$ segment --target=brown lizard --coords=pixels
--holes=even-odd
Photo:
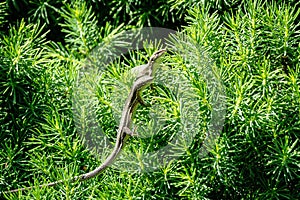
[[[116,142],[114,148],[112,152],[101,165],[92,171],[75,177],[71,178],[70,182],[83,181],[96,176],[109,166],[116,158],[120,153],[126,142],[129,137],[134,135],[134,132],[130,130],[130,127],[132,119],[132,115],[139,104],[144,104],[141,98],[140,94],[145,87],[146,87],[153,81],[155,72],[159,64],[159,58],[167,51],[164,49],[155,52],[150,58],[147,64],[143,65],[133,68],[133,72],[137,72],[138,73],[137,77],[132,86],[129,94],[125,102],[125,105],[123,109],[117,133],[117,137]],[[45,187],[50,187],[65,182],[64,180],[59,180],[51,183],[39,185],[40,188]],[[34,187],[27,187],[15,189],[7,191],[3,193],[9,193],[28,190],[35,188]]]

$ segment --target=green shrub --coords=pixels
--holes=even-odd
[[[264,2],[259,0],[239,1],[196,1],[162,0],[155,3],[151,1],[44,1],[10,0],[0,5],[0,139],[5,142],[0,142],[0,191],[27,186],[35,186],[62,179],[66,180],[75,175],[82,174],[100,165],[105,155],[96,156],[95,152],[88,150],[79,136],[72,111],[73,86],[82,63],[96,45],[108,43],[117,34],[132,27],[151,26],[173,27],[182,25],[182,32],[195,40],[214,61],[213,67],[217,76],[225,85],[227,109],[225,122],[221,135],[207,156],[201,158],[198,154],[203,141],[201,137],[195,139],[190,147],[181,147],[187,154],[154,172],[134,174],[115,170],[110,168],[99,176],[81,183],[71,183],[67,181],[57,187],[49,188],[35,188],[31,191],[5,195],[7,199],[170,199],[178,198],[191,199],[300,199],[300,151],[299,146],[300,122],[300,68],[299,5],[296,1]],[[205,88],[206,83],[192,76],[193,72],[184,68],[180,54],[166,56],[165,62],[173,63],[172,67],[183,67],[185,73],[189,75],[199,93],[203,113],[209,113],[209,105],[204,105],[209,95]],[[134,66],[145,62],[157,45],[144,52],[134,52],[110,65],[110,78],[119,76],[122,71],[120,65]],[[112,109],[107,102],[106,106],[99,108],[98,116],[105,129],[105,133],[114,141],[115,123],[110,120]],[[136,149],[151,144],[155,146],[155,141],[132,140],[128,148]],[[99,81],[98,94],[99,102],[108,94]],[[157,89],[145,95],[163,95],[164,90]],[[141,111],[137,116],[140,121],[147,119]],[[198,54],[191,51],[189,56],[197,58]]]

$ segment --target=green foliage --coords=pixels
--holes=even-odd
[[[6,2],[1,2],[0,5],[0,27],[2,27],[7,21],[5,17],[8,15],[7,12],[7,7],[5,3]]]
[[[297,1],[263,1],[259,0],[205,1],[168,0],[152,1],[113,0],[109,1],[92,0],[60,1],[49,1],[10,0],[0,3],[0,138],[0,186],[1,191],[27,186],[36,186],[58,180],[64,180],[89,171],[100,165],[106,155],[98,155],[86,147],[83,140],[79,137],[72,110],[72,100],[75,82],[82,63],[96,45],[104,44],[98,52],[109,52],[109,44],[116,35],[131,27],[152,26],[176,27],[183,25],[182,32],[194,39],[214,61],[214,70],[225,86],[227,107],[225,123],[219,140],[215,142],[208,155],[201,157],[199,153],[203,140],[202,132],[198,133],[191,146],[179,146],[185,153],[180,159],[159,167],[157,171],[146,173],[129,173],[110,168],[99,176],[84,182],[71,183],[67,181],[54,188],[43,188],[35,187],[31,191],[8,194],[0,198],[15,199],[174,199],[178,198],[191,199],[300,199],[300,151],[299,147],[300,131],[300,47],[299,10]],[[99,103],[97,110],[98,122],[102,124],[105,134],[111,138],[108,142],[114,143],[116,124],[111,118],[113,112],[120,112],[120,108],[114,108],[110,100],[112,80],[120,80],[124,71],[123,65],[127,69],[144,63],[158,46],[154,45],[144,52],[133,52],[109,65],[110,69],[103,79],[97,83],[97,96]],[[175,97],[162,87],[158,86],[152,90],[146,90],[144,94],[146,101],[163,104],[170,117],[163,135],[145,140],[131,138],[127,150],[133,150],[138,154],[140,150],[152,150],[165,143],[163,139],[172,137],[172,125],[177,124],[175,118],[179,113]],[[176,54],[166,56],[164,63],[180,69],[189,77],[197,91],[200,107],[199,113],[203,119],[199,127],[205,127],[210,109],[205,81],[193,74],[193,69],[183,65],[183,58]],[[141,108],[136,113],[135,122],[151,125],[147,112],[149,108]],[[190,57],[198,58],[197,52],[190,51]],[[124,45],[121,40],[115,44]]]
[[[95,17],[92,11],[91,7],[87,7],[86,3],[83,1],[77,1],[70,5],[66,4],[66,9],[63,8],[62,16],[66,23],[61,24],[63,33],[66,33],[66,37],[65,41],[72,49],[76,49],[80,54],[87,55],[91,50],[94,47],[99,43],[99,29],[97,26],[97,22]]]
[[[1,41],[2,46],[1,51],[1,84],[0,88],[1,94],[1,109],[2,107],[1,127],[3,131],[1,135],[2,138],[11,131],[16,132],[20,131],[20,133],[25,134],[29,129],[24,127],[29,127],[36,123],[35,121],[39,118],[38,116],[41,111],[40,93],[42,88],[40,84],[41,76],[45,70],[44,66],[45,46],[47,43],[45,39],[45,34],[41,34],[42,27],[38,25],[25,25],[24,21],[20,22],[19,27],[10,29],[8,36],[2,36]],[[14,135],[9,136],[13,138],[13,142],[19,144],[24,136],[19,135],[16,139]]]
[[[227,198],[260,198],[264,197],[272,199],[299,199],[299,160],[300,152],[297,146],[299,135],[299,103],[298,93],[294,86],[299,84],[299,24],[296,20],[300,11],[287,5],[274,3],[270,4],[259,1],[248,1],[236,11],[225,13],[220,20],[217,14],[210,14],[202,8],[196,8],[190,11],[189,24],[184,31],[200,43],[208,48],[222,74],[228,99],[228,111],[226,123],[219,142],[211,156],[207,158],[210,163],[209,172],[212,180],[211,184],[215,189],[209,196],[214,199]],[[217,193],[216,189],[222,191]]]
[[[124,0],[120,1],[109,1],[108,4],[110,8],[111,8],[109,13],[112,17],[114,19],[121,22],[122,21],[127,22],[125,21],[133,22],[139,26],[142,25],[150,26],[153,25],[153,21],[159,22],[162,21],[158,18],[158,14],[161,14],[156,12],[157,7],[161,5],[163,5],[164,1],[143,1],[127,0]]]

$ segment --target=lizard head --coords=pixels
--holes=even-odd
[[[157,68],[159,67],[160,63],[160,57],[168,50],[164,49],[163,49],[156,51],[150,58],[147,64],[145,65],[141,65],[134,68],[132,70],[133,73],[137,73],[136,79],[138,79],[144,76],[153,76]]]
[[[164,49],[160,49],[162,50],[159,50],[154,53],[153,54],[150,58],[149,60],[149,64],[152,63],[157,62],[155,61],[159,60],[159,58],[168,50]]]
[[[148,66],[150,67],[152,72],[151,74],[153,74],[156,70],[160,63],[160,59],[163,54],[167,51],[166,49],[162,49],[160,50],[159,50],[154,53],[153,54],[150,58],[148,62]]]

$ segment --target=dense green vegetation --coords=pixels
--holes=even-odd
[[[102,42],[108,41],[115,35],[132,28],[146,26],[157,26],[175,29],[193,38],[213,60],[213,67],[217,75],[224,85],[227,109],[224,127],[220,136],[209,153],[203,157],[198,155],[203,141],[200,136],[193,141],[192,145],[184,149],[185,153],[182,157],[155,171],[147,173],[131,173],[110,168],[97,177],[81,183],[65,183],[53,188],[35,188],[29,191],[1,196],[10,199],[172,199],[176,198],[191,199],[300,199],[300,36],[300,10],[298,1],[222,0],[215,1],[163,0],[155,1],[119,0],[108,1],[102,0],[62,0],[50,1],[9,0],[0,3],[0,177],[0,191],[47,183],[81,174],[93,169],[104,161],[104,155],[97,155],[86,147],[75,124],[72,106],[73,87],[81,64],[93,49]],[[153,45],[151,49],[130,54],[110,65],[110,76],[119,77],[121,65],[135,66],[144,63],[157,46]],[[204,88],[206,83],[192,76],[192,71],[185,67],[179,54],[167,55],[164,62],[182,69],[190,76],[199,95],[199,104],[204,105],[208,100],[208,93]],[[113,108],[106,105],[99,105],[98,121],[102,124],[105,134],[114,142],[117,123],[111,119]],[[99,81],[99,102],[108,95]],[[132,139],[128,148],[135,148],[144,144]],[[142,111],[136,115],[137,120],[148,119]],[[157,89],[146,94],[163,95],[161,90]],[[201,114],[209,111],[209,106],[201,106]],[[197,57],[196,52],[190,52],[191,56]],[[154,146],[156,141],[146,141]]]

